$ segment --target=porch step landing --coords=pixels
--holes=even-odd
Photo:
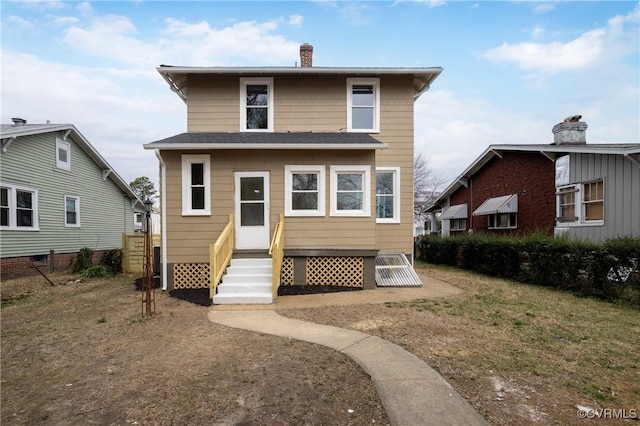
[[[214,304],[269,304],[273,303],[272,294],[272,262],[271,258],[233,258],[221,282],[217,287],[217,293],[212,299]]]

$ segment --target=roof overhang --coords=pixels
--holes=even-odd
[[[451,206],[441,214],[440,218],[441,220],[462,219],[466,219],[468,215],[467,210],[467,204],[465,203]]]
[[[213,133],[203,132],[201,133],[184,133],[143,145],[145,149],[176,150],[305,150],[367,150],[386,149],[388,146],[367,134],[341,133],[316,133],[312,132],[294,133]]]
[[[517,194],[513,194],[487,199],[473,212],[473,216],[487,215],[503,213],[517,213],[518,209],[517,198]]]
[[[156,68],[172,90],[186,103],[188,92],[188,75],[196,74],[219,75],[258,76],[297,75],[337,75],[357,77],[378,77],[388,75],[411,75],[413,79],[414,101],[429,89],[434,80],[443,72],[443,67],[420,67],[416,68],[404,67],[388,68],[366,67],[195,67],[162,65]]]

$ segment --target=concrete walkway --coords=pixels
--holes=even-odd
[[[275,312],[276,306],[270,304],[270,309],[261,309],[250,306],[232,308],[217,306],[209,312],[208,317],[212,322],[235,328],[296,339],[325,346],[344,353],[360,365],[371,377],[392,424],[400,426],[455,425],[487,425],[487,421],[434,370],[419,358],[396,345],[377,337],[362,332],[323,325],[282,317]],[[352,293],[351,298],[360,298],[358,303],[368,303],[364,300],[376,299],[373,303],[380,303],[379,298],[385,301],[409,300],[421,298],[425,287],[408,289],[379,289],[329,295],[289,296],[298,299],[297,307],[329,305],[331,300],[345,302],[344,296]],[[439,295],[460,293],[459,289],[440,281]],[[293,302],[284,302],[281,296],[275,305],[293,307]]]

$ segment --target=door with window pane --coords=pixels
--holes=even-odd
[[[269,172],[235,172],[235,231],[236,249],[268,249],[270,244],[269,203]]]

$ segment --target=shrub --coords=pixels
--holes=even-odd
[[[85,247],[80,250],[78,254],[75,258],[71,271],[74,273],[81,273],[92,265],[92,254],[93,254],[91,249]]]
[[[105,266],[109,271],[111,275],[116,275],[121,273],[123,269],[122,263],[123,257],[122,250],[118,249],[114,249],[105,252],[102,256],[100,264]]]
[[[93,278],[101,278],[108,277],[112,275],[108,269],[108,268],[103,265],[93,265],[88,268],[81,273],[86,278],[92,279]]]

